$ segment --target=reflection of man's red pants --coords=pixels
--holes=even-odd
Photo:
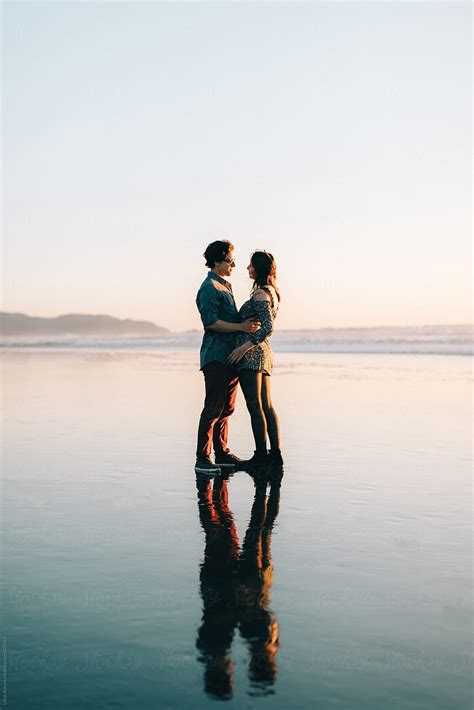
[[[229,450],[227,442],[228,436],[228,417],[234,412],[238,382],[238,378],[233,368],[221,362],[214,361],[205,365],[202,369],[205,381],[205,398],[204,407],[201,414],[198,431],[197,452],[198,457],[210,457],[213,444],[216,455]]]

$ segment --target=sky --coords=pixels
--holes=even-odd
[[[252,250],[263,247],[275,255],[282,298],[278,327],[301,328],[468,323],[470,319],[471,97],[471,3],[440,2],[104,2],[3,2],[2,110],[3,168],[2,310],[50,317],[66,313],[89,313],[151,321],[176,331],[201,327],[194,296],[207,271],[202,255],[207,244],[222,237],[233,241],[237,265],[232,280],[238,306],[249,296],[247,267]]]

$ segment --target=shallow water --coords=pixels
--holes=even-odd
[[[3,498],[4,623],[8,658],[7,701],[14,708],[207,708],[224,699],[230,707],[455,710],[471,709],[470,605],[472,592],[470,466],[470,370],[467,358],[445,356],[280,354],[272,381],[274,401],[282,423],[285,474],[281,484],[264,489],[243,471],[227,480],[197,484],[193,469],[196,425],[202,402],[202,384],[193,353],[53,352],[6,352],[2,353],[4,415]],[[252,454],[250,427],[240,394],[231,425],[231,446],[242,457]]]

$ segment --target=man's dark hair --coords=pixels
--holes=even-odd
[[[208,245],[203,255],[206,260],[206,266],[211,269],[218,263],[224,260],[230,250],[234,249],[234,247],[229,240],[217,240]]]

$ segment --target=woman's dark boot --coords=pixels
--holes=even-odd
[[[282,454],[280,449],[271,449],[269,453],[269,458],[272,463],[275,464],[282,466],[284,465],[284,460],[283,462]]]
[[[247,466],[256,466],[267,465],[269,462],[269,456],[267,450],[261,451],[255,451],[252,457],[248,460],[242,462],[238,467],[241,468]]]

